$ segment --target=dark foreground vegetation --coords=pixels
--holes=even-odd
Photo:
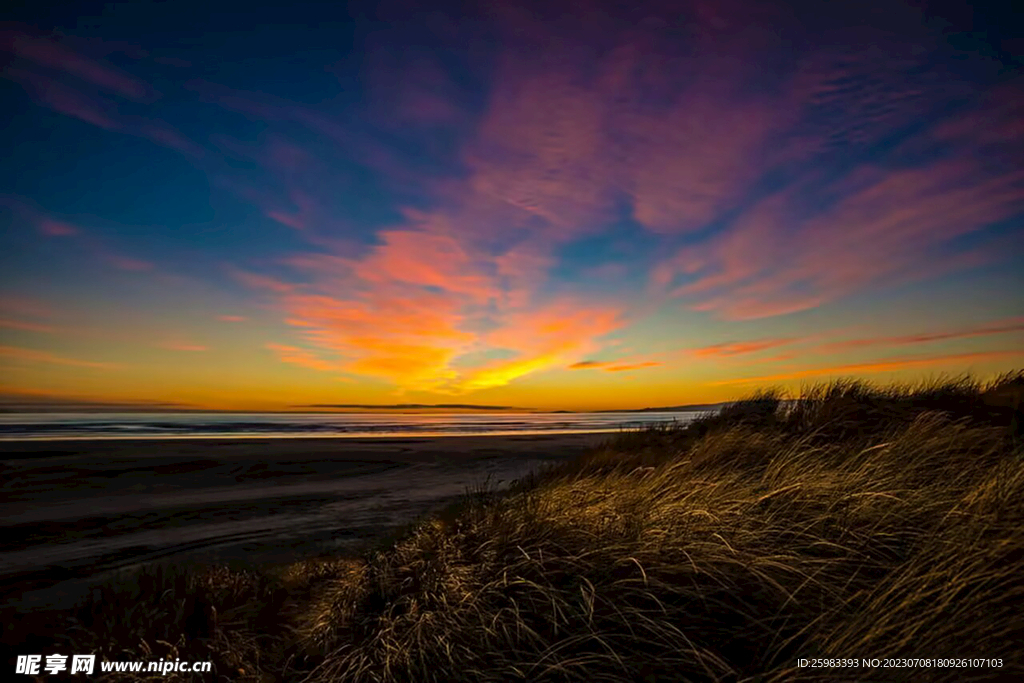
[[[850,381],[814,388],[792,403],[778,393],[762,393],[690,426],[623,434],[582,459],[545,471],[501,494],[483,490],[352,559],[326,558],[278,568],[254,569],[155,567],[100,587],[76,612],[4,617],[4,644],[11,653],[96,653],[99,658],[213,660],[216,674],[195,674],[195,680],[420,682],[441,681],[575,681],[1024,680],[1024,433],[1021,402],[1024,372],[983,384],[965,378],[916,387],[878,388]],[[798,658],[1002,658],[1004,668],[816,669],[798,667]]]

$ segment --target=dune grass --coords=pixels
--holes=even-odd
[[[585,457],[544,470],[499,493],[485,488],[351,558],[323,558],[275,568],[156,568],[103,586],[72,615],[36,615],[18,627],[28,640],[4,635],[21,652],[93,652],[110,659],[173,657],[215,661],[216,680],[397,682],[468,681],[727,681],[876,680],[951,681],[1024,679],[1024,446],[1021,425],[1024,372],[982,383],[965,378],[914,386],[880,387],[845,381],[811,387],[792,401],[776,390],[760,393],[686,427],[662,427],[619,435]],[[797,667],[798,658],[905,658],[1002,658],[1004,668],[816,669]]]

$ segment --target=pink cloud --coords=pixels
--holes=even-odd
[[[980,337],[1020,332],[1024,331],[1024,318],[1011,318],[1004,321],[978,327],[938,332],[852,339],[827,343],[817,346],[814,350],[825,353],[880,346],[895,346],[914,345],[931,342]]]
[[[36,321],[50,319],[55,315],[53,307],[49,304],[33,297],[23,296],[8,293],[0,295],[0,313],[25,318],[29,318]]]
[[[141,122],[133,132],[133,134],[146,138],[156,143],[196,159],[201,159],[207,155],[206,149],[189,138],[168,123],[156,120]]]
[[[242,322],[247,320],[246,316],[234,315],[230,315],[226,314],[224,315],[219,315],[217,319],[226,322]]]
[[[16,330],[43,333],[55,333],[59,329],[51,325],[29,321],[19,320],[4,318],[0,318],[0,328],[14,329]]]
[[[80,230],[75,226],[68,223],[47,218],[43,218],[39,223],[38,227],[40,232],[45,235],[58,237],[61,236],[74,236],[79,234]]]
[[[122,129],[114,105],[99,98],[91,97],[76,89],[45,76],[14,67],[9,67],[3,70],[4,77],[21,83],[37,102],[58,112],[81,120],[92,125],[111,131]]]
[[[790,338],[782,338],[778,339],[766,339],[743,342],[725,342],[687,350],[690,355],[701,358],[743,355],[751,354],[785,345],[796,343],[800,339]]]
[[[0,48],[45,67],[65,72],[127,99],[138,101],[146,101],[154,96],[153,90],[144,82],[121,72],[96,60],[87,58],[50,38],[35,37],[7,31],[0,34]]]
[[[97,254],[98,256],[112,266],[120,270],[131,272],[142,272],[154,270],[156,265],[151,262],[127,256],[98,247]]]
[[[243,284],[254,289],[263,290],[279,293],[285,293],[293,291],[296,288],[291,284],[279,279],[229,266],[228,271],[233,277]]]
[[[373,249],[370,254],[354,265],[354,274],[366,283],[398,282],[424,287],[434,287],[459,295],[481,304],[499,295],[492,276],[484,272],[481,265],[482,257],[471,253],[464,244],[449,236],[418,231],[383,231],[377,235],[383,244]]]
[[[697,275],[673,290],[673,295],[686,297],[693,309],[713,312],[726,319],[752,319],[789,313],[816,307],[862,289],[934,277],[954,269],[983,265],[1002,256],[988,245],[946,256],[943,250],[955,239],[983,231],[987,226],[1012,217],[1024,209],[1024,198],[1019,189],[1024,180],[1024,172],[988,174],[979,160],[956,158],[919,168],[894,170],[864,166],[842,180],[834,191],[843,198],[814,216],[802,212],[798,187],[779,194],[754,207],[725,233],[678,253],[668,262],[690,264],[684,269]]]
[[[151,104],[160,96],[149,84],[101,62],[84,56],[52,38],[31,36],[10,31],[0,32],[0,47],[27,61],[6,67],[1,74],[6,78],[20,83],[39,104],[108,131],[115,131],[143,138],[196,159],[206,157],[206,150],[168,123],[156,118],[122,113],[117,101],[96,91],[104,91],[138,103]],[[146,53],[133,46],[114,46],[101,43],[92,47],[108,51],[115,50],[124,51],[134,58],[142,58]],[[79,81],[71,81],[62,74],[76,77]]]

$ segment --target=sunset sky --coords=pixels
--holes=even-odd
[[[161,2],[29,4],[0,27],[0,137],[0,396],[6,403],[63,401],[270,410],[322,403],[467,403],[551,409],[625,408],[729,400],[764,385],[791,387],[844,375],[888,383],[971,371],[983,376],[1024,366],[1024,45],[1010,13],[983,15],[965,5],[885,2],[763,3],[742,0],[648,3],[547,2],[530,3],[275,3]]]

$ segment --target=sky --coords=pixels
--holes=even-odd
[[[791,389],[840,377],[907,382],[969,372],[985,377],[1024,366],[1024,41],[1009,9],[896,2],[763,3],[752,0],[700,0],[696,2],[226,3],[208,2],[22,3],[0,25],[0,399],[6,402],[283,411],[310,404],[458,403],[578,410],[627,408],[731,400],[768,385]]]

